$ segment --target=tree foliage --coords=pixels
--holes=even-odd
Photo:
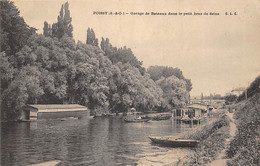
[[[67,2],[61,6],[61,9],[59,15],[57,19],[57,22],[52,24],[52,26],[45,21],[44,23],[43,34],[44,36],[49,37],[55,37],[59,39],[62,38],[65,34],[70,37],[73,37],[73,27],[71,21],[72,23],[72,19],[70,16],[69,3]]]
[[[138,68],[142,75],[146,74],[145,73],[145,69],[146,68],[142,67],[142,62],[137,59],[130,48],[126,48],[126,46],[125,46],[122,48],[117,49],[116,47],[113,47],[108,38],[104,39],[102,36],[101,45],[101,49],[105,52],[105,56],[106,56],[110,59],[113,64],[116,64],[120,62],[124,64],[127,63],[131,64],[130,65],[135,67]]]
[[[49,23],[45,21],[44,23],[43,34],[43,35],[47,37],[51,37],[52,35],[52,29],[50,24],[47,24]]]
[[[174,76],[172,76],[165,78],[163,77],[159,80],[155,82],[160,86],[163,91],[163,97],[170,106],[171,107],[179,107],[185,105],[187,101],[187,98],[186,83],[185,81]]]
[[[150,66],[147,70],[147,71],[150,75],[152,80],[156,81],[160,79],[161,79],[161,77],[167,78],[171,76],[174,76],[185,81],[186,83],[186,89],[187,91],[191,91],[192,89],[192,84],[190,79],[186,79],[183,75],[182,71],[178,68],[174,68],[165,66]]]
[[[14,54],[15,53],[22,47],[26,44],[27,44],[27,40],[29,39],[30,35],[34,34],[36,30],[35,28],[30,27],[25,23],[23,18],[19,16],[20,14],[19,10],[15,7],[14,3],[9,1],[0,1],[0,21],[1,25],[0,32],[1,36],[0,40],[0,44],[1,52],[4,51],[8,55]]]
[[[253,96],[255,94],[260,92],[260,74],[259,76],[255,78],[255,79],[250,85],[247,89],[248,90],[244,91],[240,96],[239,95],[237,100],[238,102],[246,99],[246,94],[244,93],[247,93],[247,98],[249,98]]]
[[[116,96],[114,96],[117,103],[121,108],[125,109],[125,110],[131,106],[132,106],[139,109],[140,110],[146,111],[150,111],[155,108],[160,107],[164,103],[164,99],[162,97],[162,91],[158,85],[152,80],[150,79],[148,74],[142,75],[138,69],[128,64],[126,64],[118,63],[117,65],[121,71],[121,75],[118,77],[117,82],[117,86],[118,90]]]
[[[186,85],[184,79],[180,79],[174,76],[160,79],[156,82],[152,79],[142,66],[142,62],[138,61],[130,48],[123,47],[118,49],[110,44],[109,39],[102,39],[99,49],[93,29],[89,29],[87,44],[80,42],[76,43],[72,36],[72,28],[68,2],[62,5],[60,13],[58,17],[58,22],[53,24],[52,27],[45,21],[43,35],[33,33],[33,29],[28,26],[19,15],[19,12],[11,2],[1,2],[1,7],[7,5],[6,13],[1,11],[1,19],[8,20],[5,24],[2,30],[6,44],[0,54],[1,88],[2,101],[1,106],[7,119],[19,117],[19,111],[23,109],[27,104],[50,104],[75,103],[87,106],[91,110],[93,114],[101,114],[107,112],[126,112],[130,107],[134,107],[141,111],[161,110],[174,105],[184,102],[184,98]],[[22,35],[20,36],[12,35],[12,33]],[[12,41],[14,45],[7,44]]]
[[[224,97],[226,105],[227,104],[229,104],[235,102],[237,100],[237,96],[235,95],[229,95]]]
[[[98,39],[96,38],[94,30],[92,28],[88,28],[87,33],[87,37],[86,44],[89,44],[93,46],[97,46],[98,48]]]

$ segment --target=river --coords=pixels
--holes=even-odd
[[[61,165],[69,166],[74,165],[95,165],[100,166],[104,165],[108,166],[117,165],[162,165],[172,163],[191,152],[191,149],[183,148],[167,148],[151,144],[148,136],[152,135],[157,136],[176,135],[183,131],[191,130],[195,127],[188,124],[181,124],[175,120],[152,121],[144,123],[125,123],[122,117],[106,117],[102,118],[86,119],[61,121],[59,120],[48,120],[32,122],[23,122],[1,123],[1,165],[12,166],[27,165],[52,160],[61,160]]]

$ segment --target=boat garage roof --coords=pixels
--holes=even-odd
[[[40,105],[42,104],[38,104],[34,105],[29,105],[27,106],[35,109],[37,109],[38,112],[55,112],[72,111],[86,111],[87,109],[87,107],[77,104],[48,104]]]

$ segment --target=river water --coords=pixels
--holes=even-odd
[[[19,123],[15,122],[9,123],[1,123],[1,166],[8,166],[14,165],[16,166],[33,164],[51,160],[61,160],[61,165],[69,166],[74,165],[95,165],[99,166],[128,165],[163,165],[175,162],[179,158],[188,154],[193,149],[181,148],[167,148],[151,144],[148,135],[160,136],[175,135],[183,131],[191,130],[195,127],[188,124],[181,124],[175,120],[154,121],[142,123],[125,123],[122,117],[105,117],[103,118],[86,119],[61,121],[59,120],[48,120],[32,122],[25,122]]]

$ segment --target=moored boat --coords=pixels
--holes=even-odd
[[[191,118],[187,117],[183,117],[182,116],[181,121],[188,123],[192,122],[199,123],[200,123],[201,119],[200,117],[195,117]]]
[[[167,120],[171,118],[171,116],[158,116],[153,118],[151,119],[153,120],[157,120],[155,121],[163,120]]]
[[[108,116],[117,116],[119,114],[117,113],[109,113]]]
[[[59,160],[52,160],[54,161],[49,161],[36,164],[29,165],[32,166],[56,166],[60,164],[62,162]]]
[[[37,119],[29,119],[31,120],[25,119],[18,119],[17,122],[36,122]]]
[[[130,122],[128,123],[133,122],[147,122],[151,119],[129,119],[125,118],[124,121],[126,122]]]
[[[176,138],[166,137],[151,137],[150,135],[149,139],[150,138],[152,142],[158,144],[166,146],[175,147],[194,147],[198,145],[200,141],[198,140],[188,140]]]
[[[77,120],[81,118],[79,117],[65,117],[67,118],[63,118],[59,119],[62,121],[73,120]]]

